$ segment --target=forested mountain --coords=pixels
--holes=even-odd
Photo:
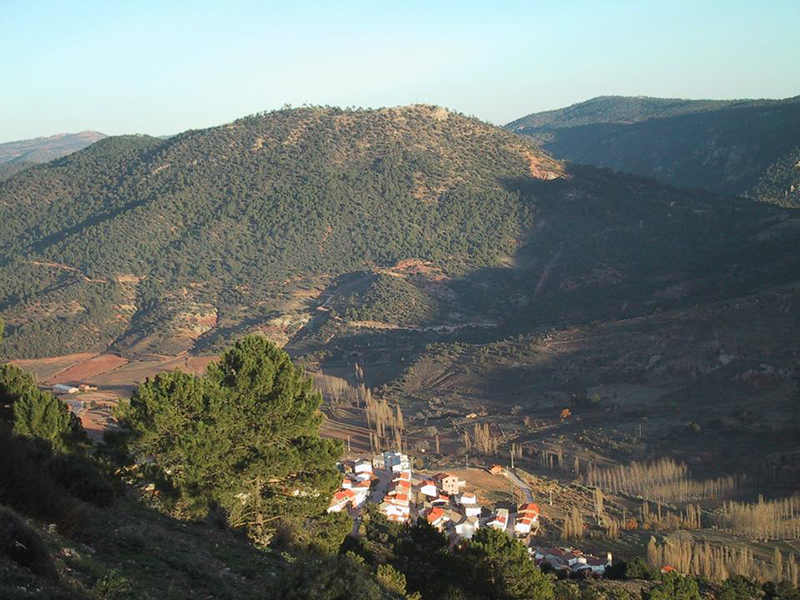
[[[27,167],[57,159],[87,147],[97,141],[106,137],[103,133],[92,131],[84,131],[74,134],[64,133],[51,136],[19,141],[0,143],[0,180]]]
[[[509,130],[531,136],[557,158],[652,177],[675,186],[700,188],[719,193],[748,196],[785,206],[800,206],[800,171],[796,158],[800,144],[800,97],[778,100],[712,101],[610,96],[597,98],[562,109],[531,114],[506,125]]]
[[[394,326],[460,326],[481,319],[527,328],[580,311],[582,317],[618,315],[733,293],[792,276],[797,226],[792,214],[767,205],[664,187],[650,180],[561,164],[523,137],[440,108],[417,106],[395,109],[346,111],[332,108],[289,109],[244,118],[224,126],[184,133],[166,140],[141,136],[110,137],[59,161],[21,172],[0,184],[0,310],[7,325],[6,356],[31,356],[110,347],[120,352],[171,352],[208,347],[225,337],[247,331],[277,329],[288,339],[303,327],[316,327],[327,296],[348,273],[383,271],[425,292],[416,309],[393,316],[375,304],[398,291],[415,303],[416,291],[381,278],[332,305],[356,319],[383,321]],[[414,274],[400,265],[417,264]]]

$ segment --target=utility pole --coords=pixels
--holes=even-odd
[[[514,470],[514,451],[513,447],[511,451],[510,449],[511,463],[511,467],[512,473]]]
[[[468,454],[465,454],[465,469],[468,469]]]
[[[351,438],[348,434],[347,439],[348,454],[350,451],[351,453]]]

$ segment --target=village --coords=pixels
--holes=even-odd
[[[341,461],[338,465],[343,475],[342,486],[332,497],[328,513],[346,512],[353,518],[355,535],[365,507],[372,503],[390,522],[415,523],[421,518],[446,535],[452,549],[464,540],[470,540],[481,527],[494,528],[518,539],[527,546],[530,558],[538,564],[563,576],[589,577],[602,575],[612,562],[611,552],[603,559],[572,548],[546,547],[536,545],[535,538],[540,526],[541,510],[535,502],[529,501],[516,505],[516,509],[483,507],[476,493],[465,490],[466,482],[454,474],[443,472],[432,474],[413,470],[410,458],[405,454],[395,451],[386,451],[373,457]],[[487,470],[494,475],[513,475],[499,465],[493,465]]]

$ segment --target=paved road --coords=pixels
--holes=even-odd
[[[504,469],[503,473],[507,479],[508,479],[517,487],[522,491],[526,498],[526,502],[534,502],[533,494],[531,488],[524,482],[515,474],[506,469]]]

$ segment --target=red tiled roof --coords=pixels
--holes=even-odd
[[[529,513],[540,514],[540,509],[536,503],[528,503],[520,505],[518,512],[521,513]]]
[[[444,510],[438,507],[433,507],[429,512],[426,518],[427,518],[428,522],[432,524],[439,519],[444,516]]]

